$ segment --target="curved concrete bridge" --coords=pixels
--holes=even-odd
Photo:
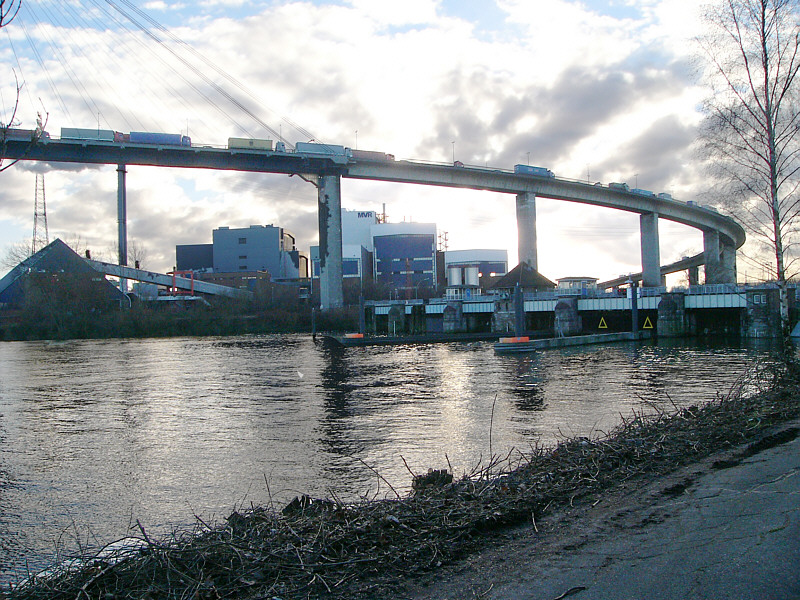
[[[538,196],[633,212],[640,215],[642,287],[657,287],[661,285],[661,274],[658,221],[662,218],[700,229],[704,239],[703,263],[706,267],[706,284],[736,283],[736,250],[745,242],[745,233],[741,225],[734,220],[713,210],[663,196],[649,195],[609,187],[547,176],[537,176],[502,170],[460,165],[439,165],[407,161],[361,160],[349,162],[342,177],[484,190],[515,195],[518,230],[518,259],[538,269],[535,201]],[[320,186],[320,206],[326,206],[329,214],[339,214],[333,205],[339,185],[330,177],[323,177]],[[331,223],[328,236],[335,234],[336,223]],[[325,225],[320,217],[320,234]],[[331,290],[331,294],[338,294],[339,290]],[[322,274],[324,294],[325,281]]]
[[[658,221],[662,218],[693,227],[703,231],[706,283],[736,283],[736,251],[745,241],[744,229],[737,222],[710,209],[672,199],[548,176],[540,176],[460,164],[448,165],[396,160],[380,153],[361,152],[357,158],[346,152],[340,156],[321,153],[197,146],[176,146],[96,140],[52,139],[46,137],[34,142],[8,138],[0,147],[3,158],[96,164],[118,164],[118,205],[120,264],[124,265],[124,250],[127,246],[125,189],[126,165],[141,165],[291,174],[300,175],[317,186],[318,197],[321,276],[321,306],[326,309],[343,305],[342,282],[341,177],[483,190],[516,195],[519,260],[537,268],[536,217],[535,201],[537,196],[633,212],[640,214],[642,278],[642,287],[658,287],[661,281]],[[364,153],[376,158],[363,158]]]

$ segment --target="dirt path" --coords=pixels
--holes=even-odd
[[[800,440],[797,436],[800,421],[785,425],[779,434],[752,455],[744,458],[741,451],[713,456],[660,479],[615,489],[596,504],[574,507],[541,522],[514,529],[481,552],[456,565],[441,569],[419,584],[403,585],[396,597],[418,600],[473,599],[497,600],[614,599],[783,599],[800,598]]]

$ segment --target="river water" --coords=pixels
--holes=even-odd
[[[400,495],[410,488],[411,474],[451,465],[457,476],[486,464],[489,456],[522,453],[535,444],[550,444],[565,436],[598,435],[637,411],[705,401],[727,391],[748,368],[773,361],[769,345],[710,344],[695,340],[640,344],[628,343],[543,351],[521,356],[496,356],[489,343],[460,343],[330,350],[314,344],[307,335],[93,341],[0,343],[0,583],[8,584],[81,549],[97,547],[138,531],[137,520],[151,535],[160,536],[196,521],[219,521],[237,507],[271,503],[278,508],[300,493],[348,500]]]

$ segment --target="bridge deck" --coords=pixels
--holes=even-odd
[[[606,186],[557,178],[532,176],[504,170],[469,166],[455,166],[406,161],[350,159],[343,156],[270,151],[123,143],[97,140],[64,140],[44,139],[34,144],[25,141],[9,139],[5,143],[4,158],[97,164],[121,164],[245,171],[290,174],[335,175],[351,178],[463,188],[513,194],[532,193],[542,197],[587,204],[642,214],[655,212],[659,217],[703,230],[717,230],[737,248],[745,242],[745,231],[735,220],[709,209],[672,199],[638,194],[610,188]]]

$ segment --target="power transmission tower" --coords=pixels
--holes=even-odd
[[[36,173],[36,180],[34,214],[34,220],[31,250],[32,255],[49,244],[49,235],[47,222],[44,174],[37,174]]]
[[[438,251],[448,251],[448,245],[449,237],[447,231],[439,232],[438,239]]]

